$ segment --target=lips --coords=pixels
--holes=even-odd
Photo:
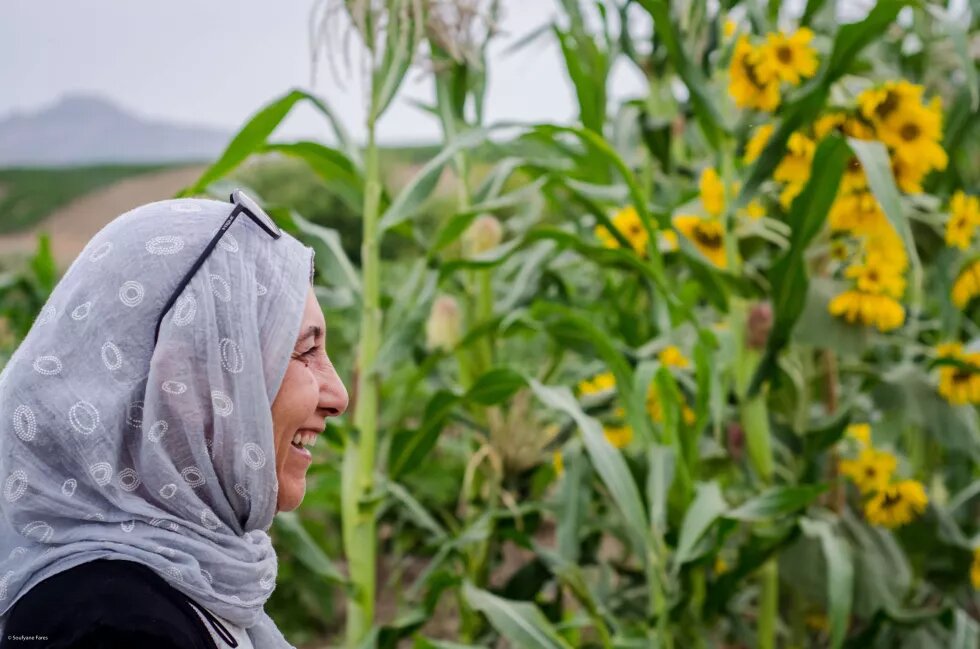
[[[301,457],[309,463],[312,459],[312,455],[308,449],[304,448],[297,447],[291,444],[290,447],[290,452],[295,453]]]

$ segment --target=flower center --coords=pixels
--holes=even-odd
[[[899,102],[900,100],[897,94],[889,90],[884,98],[875,109],[875,113],[880,119],[884,119],[891,113],[898,108]]]
[[[907,123],[901,127],[900,134],[905,141],[911,142],[918,138],[921,132],[921,130],[917,124],[911,123]]]
[[[742,61],[742,67],[750,83],[758,89],[762,89],[763,85],[757,76],[755,70],[755,66],[750,63],[746,56]]]
[[[716,249],[721,247],[722,243],[722,238],[720,234],[717,230],[707,228],[700,225],[694,229],[695,240],[700,244],[709,249]]]
[[[952,380],[957,383],[964,383],[969,381],[972,376],[972,372],[968,370],[961,368],[957,368],[954,372],[952,376]]]
[[[776,53],[778,58],[782,63],[787,64],[791,63],[793,59],[793,53],[791,48],[785,45],[777,48]]]
[[[900,494],[896,492],[887,492],[884,497],[882,504],[882,508],[890,508],[894,507],[902,501],[902,498]]]

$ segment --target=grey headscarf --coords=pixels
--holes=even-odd
[[[131,560],[147,565],[177,589],[220,616],[245,628],[255,647],[265,649],[292,648],[263,608],[275,587],[278,563],[268,532],[275,513],[278,489],[271,409],[299,332],[312,270],[313,250],[286,233],[275,240],[241,213],[166,314],[154,349],[154,329],[163,305],[234,206],[230,203],[204,199],[173,199],[144,205],[118,216],[95,235],[65,273],[0,377],[0,632],[12,603],[40,581],[74,566],[100,558]]]

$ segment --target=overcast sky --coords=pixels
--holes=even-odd
[[[141,116],[234,129],[268,101],[295,86],[310,88],[309,17],[314,0],[168,0],[164,3],[133,0],[1,0],[0,9],[0,118],[16,110],[33,110],[53,102],[62,94],[75,91],[98,92]],[[503,0],[502,32],[492,52],[487,104],[489,122],[504,119],[566,121],[577,116],[575,100],[552,39],[546,38],[515,54],[504,56],[500,52],[554,15],[555,0]],[[399,98],[379,125],[379,140],[388,142],[437,139],[437,122],[405,99],[410,96],[431,103],[432,90],[421,71],[411,71]],[[334,106],[349,129],[359,140],[363,135],[362,88],[353,76],[341,85],[322,61],[314,89]],[[329,138],[319,113],[299,106],[275,134],[286,138],[308,136]],[[635,94],[640,86],[635,73],[623,62],[615,72],[615,95]]]

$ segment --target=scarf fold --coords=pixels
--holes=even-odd
[[[238,216],[163,319],[157,344],[152,343],[157,320],[167,299],[234,206],[209,199],[175,199],[146,204],[116,217],[92,238],[59,282],[0,376],[0,630],[12,605],[34,585],[56,573],[98,558],[130,559],[145,564],[182,593],[221,617],[245,628],[256,648],[292,648],[263,607],[275,587],[278,563],[268,532],[275,514],[278,491],[271,410],[299,330],[312,270],[313,250],[286,233],[274,240],[244,214]]]

